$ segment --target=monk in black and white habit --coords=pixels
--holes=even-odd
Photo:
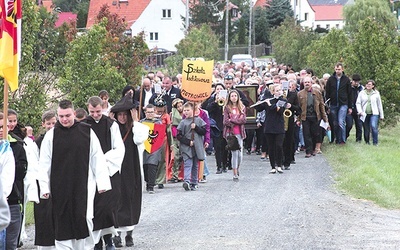
[[[96,244],[94,250],[103,249],[103,242],[101,238],[102,235],[107,249],[114,249],[112,238],[112,235],[117,235],[116,229],[119,225],[117,219],[117,214],[120,200],[121,186],[121,167],[125,154],[125,146],[120,133],[119,125],[112,119],[102,114],[102,106],[103,100],[97,96],[93,96],[88,99],[88,110],[89,116],[82,121],[91,125],[91,127],[99,139],[101,146],[106,158],[106,162],[102,163],[107,166],[112,186],[112,190],[102,194],[96,193],[94,201],[94,217],[93,221],[94,225],[93,231],[94,241]]]
[[[40,194],[41,198],[45,198],[52,197],[53,207],[52,212],[54,220],[55,242],[56,249],[84,249],[93,248],[94,244],[87,243],[94,240],[91,235],[93,228],[93,206],[96,189],[96,185],[99,193],[103,193],[111,189],[111,184],[107,167],[104,163],[106,160],[98,139],[93,131],[88,124],[82,123],[75,121],[75,115],[74,108],[71,102],[67,100],[63,100],[59,104],[57,111],[59,119],[54,128],[47,132],[42,142],[39,162],[40,170],[39,174]]]

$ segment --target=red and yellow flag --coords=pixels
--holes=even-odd
[[[11,91],[15,91],[18,87],[19,61],[20,46],[21,36],[21,6],[21,0],[0,0],[0,74],[8,83],[11,89]]]
[[[161,148],[164,143],[166,136],[166,125],[164,124],[156,124],[149,122],[143,122],[143,124],[148,126],[150,128],[149,131],[148,139],[144,142],[145,148],[146,151],[151,154]]]

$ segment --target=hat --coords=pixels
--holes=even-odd
[[[125,96],[126,94],[129,90],[132,90],[133,93],[132,96],[135,96],[135,90],[133,86],[129,85],[128,85],[124,87],[122,92],[122,96]]]
[[[130,95],[126,95],[112,107],[110,111],[114,113],[120,112],[121,111],[125,111],[133,109],[137,107],[137,104],[132,101],[132,97]]]
[[[352,76],[352,80],[355,81],[360,81],[361,79],[360,75],[358,74],[353,74]]]
[[[174,107],[179,103],[183,103],[183,100],[179,98],[175,98],[172,102],[172,106]]]
[[[266,84],[267,86],[273,84],[274,83],[273,80],[269,80],[265,82],[267,83]]]

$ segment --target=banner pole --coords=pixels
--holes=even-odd
[[[3,108],[3,112],[4,116],[3,121],[3,139],[5,140],[7,139],[8,129],[7,127],[8,119],[8,83],[6,79],[4,79],[4,85]]]

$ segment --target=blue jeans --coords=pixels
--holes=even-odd
[[[331,106],[330,109],[331,116],[333,120],[334,129],[336,141],[336,143],[342,143],[346,142],[346,118],[348,110],[348,106],[346,105],[343,105],[339,106]]]
[[[194,158],[188,158],[184,160],[184,180],[185,182],[189,182],[191,184],[198,184],[198,165],[199,161],[197,158],[197,156],[192,157]]]
[[[9,226],[6,229],[6,249],[8,250],[12,250],[17,249],[18,242],[18,238],[20,233],[22,216],[21,213],[20,204],[15,204],[17,205],[9,205],[10,213],[11,218]]]
[[[2,229],[4,230],[0,231],[0,250],[5,250],[6,248],[6,229]]]
[[[367,144],[369,144],[371,131],[372,133],[373,145],[377,145],[378,143],[378,129],[379,115],[369,115],[371,114],[367,115],[363,124],[364,130],[364,139]]]

